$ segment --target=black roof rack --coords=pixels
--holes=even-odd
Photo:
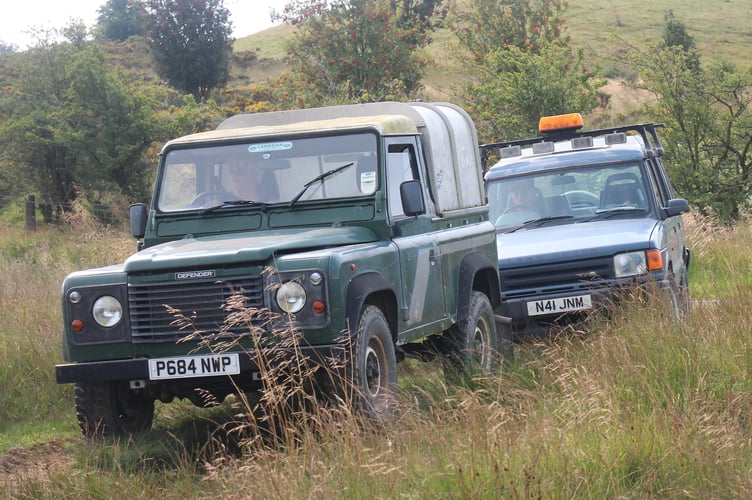
[[[646,151],[657,156],[661,156],[665,153],[657,133],[656,129],[664,126],[663,124],[645,123],[586,131],[571,130],[560,132],[556,132],[532,138],[483,144],[479,146],[480,150],[481,160],[483,169],[485,170],[488,162],[489,151],[498,148],[503,148],[515,146],[530,146],[537,143],[546,142],[554,142],[564,140],[568,140],[580,137],[597,137],[617,133],[637,132],[642,138]]]

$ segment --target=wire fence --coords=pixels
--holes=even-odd
[[[100,225],[115,227],[125,227],[128,223],[128,205],[75,201],[71,202],[59,201],[38,198],[33,195],[28,195],[21,199],[9,196],[0,196],[0,210],[23,215],[25,225],[28,230],[35,230],[37,222],[52,223],[79,222],[83,219],[91,219]]]

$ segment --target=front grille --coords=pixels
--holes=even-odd
[[[507,298],[564,292],[578,290],[601,283],[605,280],[609,280],[613,278],[612,266],[612,258],[590,260],[528,266],[504,270],[500,272],[502,293]]]
[[[148,283],[130,284],[128,288],[129,311],[133,342],[137,343],[175,341],[197,331],[207,334],[221,333],[228,336],[248,334],[249,324],[241,324],[222,327],[227,313],[223,308],[230,296],[241,292],[245,299],[245,307],[264,307],[263,280],[260,275],[221,279],[213,278],[205,280],[171,281]],[[167,311],[167,306],[177,309],[186,317],[191,318],[191,324],[186,328],[176,323],[177,316]]]

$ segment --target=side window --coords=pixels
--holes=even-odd
[[[410,144],[392,144],[388,146],[387,163],[388,202],[389,208],[389,213],[392,218],[404,216],[404,212],[400,197],[400,187],[401,183],[408,180],[419,179],[418,169],[415,152],[414,145]]]
[[[170,164],[165,169],[163,184],[164,186],[160,193],[158,203],[159,209],[163,211],[169,211],[181,209],[187,207],[198,193],[201,182],[196,164],[186,163],[183,164]]]

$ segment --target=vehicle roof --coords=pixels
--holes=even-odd
[[[639,160],[645,158],[645,153],[641,143],[636,137],[629,137],[626,144],[606,146],[602,144],[597,144],[591,148],[575,150],[569,149],[561,150],[561,143],[556,143],[557,149],[554,153],[533,154],[530,148],[523,149],[523,155],[500,160],[491,167],[485,175],[486,181],[529,173],[550,171],[570,167]]]
[[[395,102],[377,102],[259,113],[247,113],[229,117],[218,126],[216,130],[186,136],[169,141],[162,149],[162,155],[168,148],[216,144],[247,139],[273,140],[277,137],[301,134],[342,133],[373,130],[383,136],[420,135],[428,173],[428,180],[436,197],[432,201],[437,214],[460,209],[486,206],[477,133],[473,121],[466,111],[451,103]]]
[[[418,132],[415,122],[406,116],[398,115],[374,115],[376,116],[346,117],[271,125],[261,125],[232,128],[219,128],[215,130],[193,134],[174,139],[165,144],[163,150],[175,145],[218,142],[237,139],[248,139],[286,135],[293,133],[316,133],[355,130],[373,129],[381,134],[414,134]]]

